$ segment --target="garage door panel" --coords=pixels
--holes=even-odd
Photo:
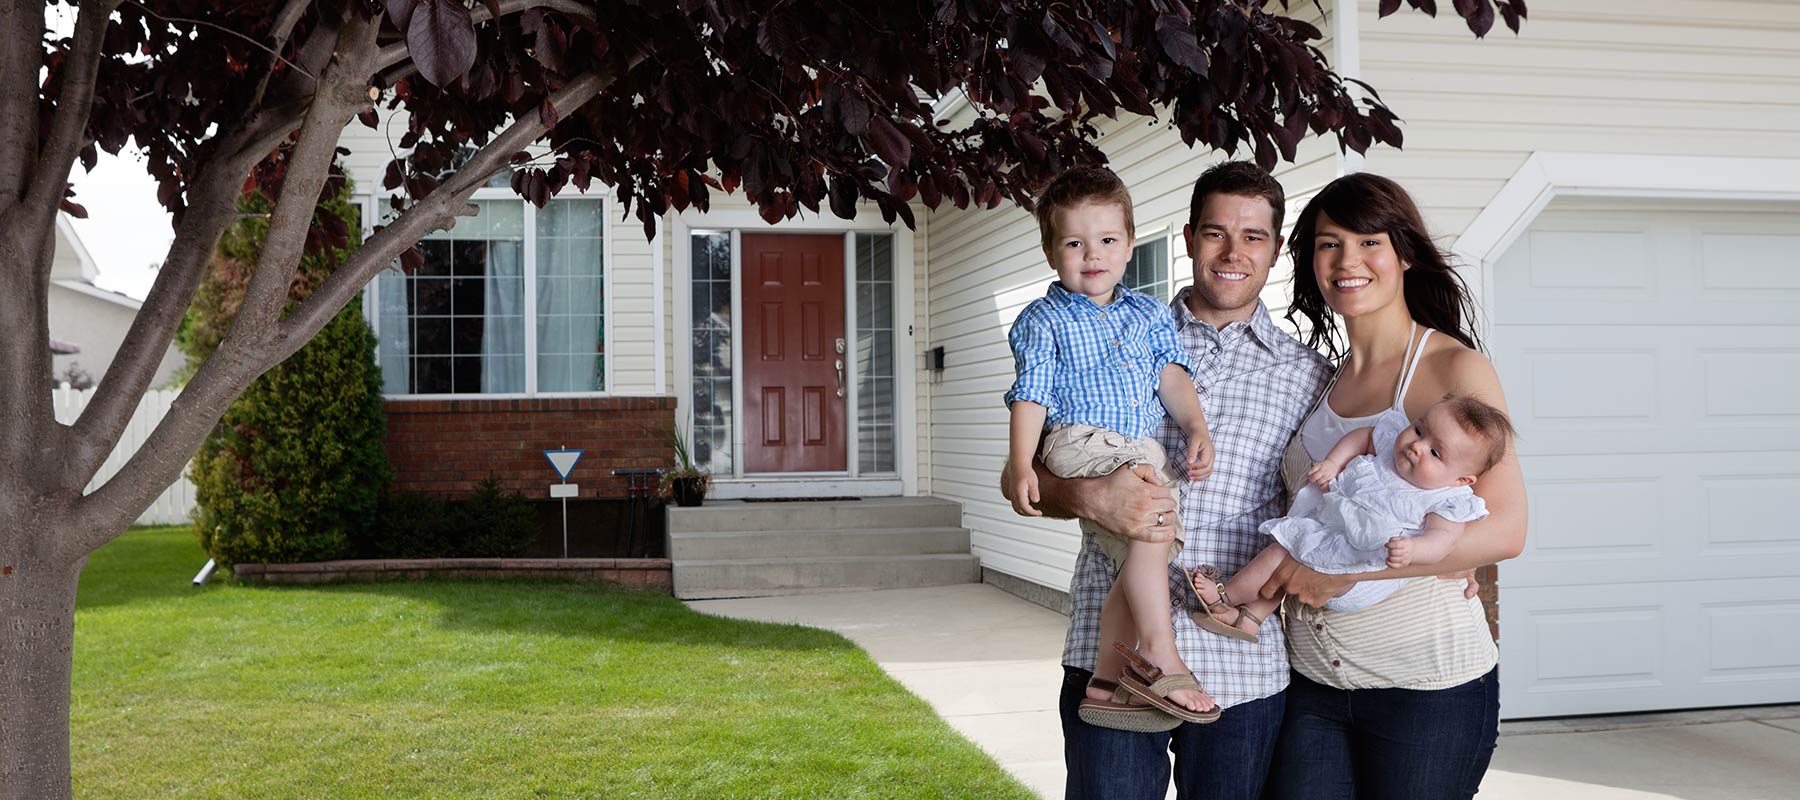
[[[1767,697],[1800,697],[1800,623],[1800,592],[1792,581],[1718,580],[1685,584],[1677,591],[1654,585],[1517,588],[1503,581],[1503,715],[1508,718],[1718,706],[1768,702]]]
[[[1770,293],[1785,294],[1790,302],[1800,302],[1800,272],[1792,268],[1792,255],[1800,252],[1800,232],[1783,234],[1747,233],[1714,229],[1702,231],[1700,241],[1700,275],[1702,286],[1715,300],[1741,300],[1759,297],[1766,299]]]
[[[1739,577],[1790,577],[1800,584],[1800,506],[1786,499],[1800,497],[1800,451],[1754,453],[1649,453],[1638,455],[1525,455],[1521,461],[1530,494],[1527,540],[1523,556],[1501,567],[1505,587],[1568,586],[1596,583],[1678,582]]]
[[[1764,418],[1768,422],[1778,424],[1800,423],[1800,392],[1795,392],[1795,377],[1800,375],[1800,348],[1720,349],[1706,348],[1697,354],[1701,368],[1702,406],[1705,417],[1728,417],[1727,422],[1739,422],[1746,418]]]

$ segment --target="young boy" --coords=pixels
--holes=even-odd
[[[1158,300],[1119,285],[1135,244],[1132,203],[1117,175],[1101,166],[1071,169],[1054,179],[1038,201],[1036,212],[1046,258],[1060,279],[1020,313],[1009,335],[1018,378],[1005,397],[1010,409],[1010,460],[1015,511],[1037,517],[1038,485],[1031,462],[1041,434],[1041,459],[1050,472],[1064,478],[1092,477],[1147,464],[1172,486],[1183,476],[1196,481],[1209,475],[1214,455],[1187,354],[1177,341],[1171,309]],[[1168,565],[1182,550],[1180,539],[1166,545],[1133,540],[1083,519],[1082,531],[1096,539],[1119,573],[1101,611],[1101,652],[1080,716],[1093,724],[1133,730],[1167,730],[1182,721],[1209,722],[1217,718],[1177,652],[1170,617]],[[1166,409],[1189,439],[1179,467],[1174,469],[1152,436]],[[1108,645],[1115,642],[1132,647],[1170,679],[1123,671],[1126,656]],[[1129,704],[1127,690],[1143,702]]]

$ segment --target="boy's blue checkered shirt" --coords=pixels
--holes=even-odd
[[[1017,317],[1009,335],[1018,375],[1004,402],[1032,401],[1048,409],[1046,425],[1083,424],[1109,429],[1136,439],[1153,433],[1166,414],[1158,398],[1161,370],[1173,362],[1193,375],[1194,365],[1178,341],[1171,307],[1157,299],[1118,285],[1113,302],[1101,307],[1084,295],[1067,292],[1059,282],[1052,282],[1044,297],[1031,302]]]

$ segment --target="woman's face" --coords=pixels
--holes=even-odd
[[[1386,233],[1358,233],[1339,224],[1320,211],[1312,244],[1314,277],[1325,302],[1337,313],[1349,319],[1385,308],[1403,297],[1403,272],[1410,267],[1401,261]]]

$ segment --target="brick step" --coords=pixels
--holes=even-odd
[[[675,561],[673,573],[675,596],[684,599],[709,599],[779,595],[835,590],[908,588],[980,582],[979,558],[966,554],[837,556]]]

